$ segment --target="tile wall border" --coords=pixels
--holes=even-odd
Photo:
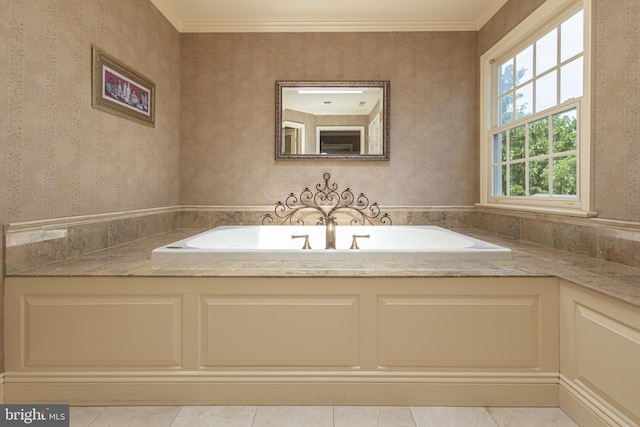
[[[261,225],[264,214],[273,213],[273,206],[225,206],[184,205],[168,207],[4,224],[3,238],[4,274],[8,275],[44,265],[99,251],[178,229],[205,229],[223,225]],[[434,225],[457,230],[478,229],[498,235],[539,244],[633,267],[640,267],[640,223],[593,218],[570,217],[545,213],[524,212],[473,206],[389,206],[381,209],[391,216],[394,225]]]

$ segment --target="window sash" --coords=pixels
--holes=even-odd
[[[537,212],[551,212],[561,214],[584,216],[596,216],[591,210],[591,181],[590,174],[592,161],[591,156],[590,127],[591,95],[590,91],[591,45],[591,0],[548,0],[502,39],[481,56],[480,63],[481,84],[480,125],[481,144],[480,159],[480,181],[481,189],[479,206],[497,207]],[[577,196],[563,197],[494,196],[493,163],[493,135],[501,130],[510,129],[520,124],[532,122],[537,118],[548,116],[570,109],[572,105],[578,105],[578,126],[577,133],[579,141],[576,153],[576,190]],[[505,60],[513,58],[539,38],[571,17],[582,8],[583,11],[583,52],[564,59],[555,69],[557,74],[560,67],[582,56],[583,66],[583,93],[581,98],[568,100],[543,111],[537,111],[519,121],[510,122],[500,126],[495,125],[497,96],[493,96],[498,84],[498,71],[493,71],[503,63],[495,59]],[[519,83],[513,91],[522,86],[532,81],[528,80]]]

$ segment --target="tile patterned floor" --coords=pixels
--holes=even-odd
[[[340,406],[133,406],[129,407],[70,407],[70,427],[279,427],[456,427],[574,427],[578,426],[561,409],[555,408],[437,407]]]

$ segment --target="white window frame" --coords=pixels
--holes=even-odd
[[[587,217],[596,216],[591,210],[592,199],[591,188],[591,172],[592,168],[591,147],[591,25],[592,18],[591,0],[547,0],[527,18],[480,57],[480,202],[477,206],[495,207],[531,211],[536,211]],[[493,125],[494,110],[492,96],[493,85],[498,83],[493,81],[493,68],[501,66],[493,59],[515,54],[567,18],[581,6],[584,12],[584,51],[583,55],[584,67],[583,82],[584,86],[583,95],[577,102],[570,102],[577,105],[579,117],[577,130],[578,134],[577,197],[553,197],[547,198],[494,196],[492,185],[492,153],[493,145],[492,134],[498,127]]]

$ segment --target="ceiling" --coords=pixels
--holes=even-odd
[[[508,0],[324,0],[320,1],[304,0],[150,0],[179,32],[320,32],[339,31],[343,32],[356,31],[475,31],[480,29]]]

